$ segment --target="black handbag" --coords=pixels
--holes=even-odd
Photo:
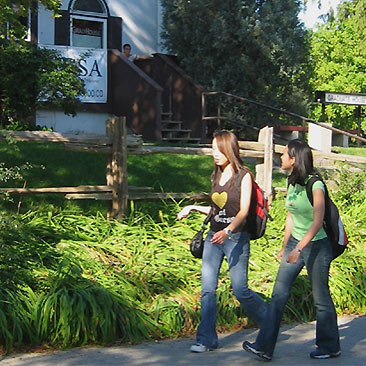
[[[212,208],[204,221],[200,231],[196,233],[192,240],[190,244],[190,250],[193,256],[197,258],[202,258],[204,243],[204,238],[203,238],[206,227],[212,216]]]

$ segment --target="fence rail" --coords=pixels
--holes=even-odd
[[[183,199],[199,201],[209,200],[208,194],[202,193],[193,194],[185,193],[162,193],[152,192],[150,187],[136,187],[127,185],[127,160],[128,154],[141,154],[172,153],[177,154],[212,155],[211,147],[206,146],[200,147],[181,147],[153,146],[144,144],[139,136],[127,135],[126,130],[126,121],[124,117],[113,117],[106,122],[106,136],[64,134],[52,132],[7,132],[0,135],[0,139],[11,138],[20,141],[62,142],[67,150],[87,152],[96,152],[107,155],[106,174],[106,185],[86,185],[71,187],[25,188],[1,188],[0,191],[12,194],[65,194],[66,199],[85,199],[106,200],[108,205],[108,218],[121,219],[126,211],[127,200],[140,200]],[[272,177],[274,156],[283,153],[284,146],[274,144],[273,127],[266,126],[259,131],[258,141],[239,141],[240,155],[245,158],[256,158],[256,180],[267,194],[271,201],[274,191],[272,184]],[[314,151],[315,160],[336,160],[366,164],[366,157],[362,157]],[[285,190],[276,187],[276,191]]]
[[[126,134],[126,121],[124,117],[117,118],[113,117],[106,122],[106,136],[101,136],[82,134],[64,134],[55,132],[37,131],[6,132],[0,135],[1,139],[10,138],[19,141],[61,142],[67,150],[98,153],[107,155],[106,174],[106,185],[66,187],[30,188],[4,188],[0,190],[7,193],[27,195],[32,194],[65,194],[66,199],[92,199],[108,201],[108,217],[112,218],[121,219],[126,211],[127,200],[155,200],[171,198],[176,199],[185,199],[198,201],[207,200],[209,195],[202,193],[195,194],[179,193],[163,193],[151,192],[149,187],[133,187],[127,185],[127,154],[143,154],[167,153],[201,155],[212,155],[211,147],[183,147],[151,146],[142,143],[141,137]],[[272,171],[273,129],[266,127],[260,133],[259,142],[240,141],[240,153],[242,157],[250,157],[258,160],[256,172],[258,181],[270,197],[272,196],[272,186],[271,177],[265,171]]]

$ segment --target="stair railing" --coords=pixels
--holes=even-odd
[[[358,135],[352,134],[346,131],[330,126],[323,122],[319,122],[292,112],[274,107],[266,104],[262,103],[246,98],[242,97],[229,93],[217,91],[211,92],[202,92],[202,121],[210,121],[217,120],[220,127],[221,121],[225,121],[234,124],[238,125],[239,124],[244,127],[259,130],[259,128],[246,124],[240,121],[234,121],[222,115],[222,96],[236,100],[237,100],[243,103],[253,105],[257,107],[266,109],[276,113],[286,115],[294,119],[301,121],[302,129],[302,136],[305,140],[306,124],[308,123],[312,123],[335,132],[342,134],[355,139],[364,143],[366,143],[366,139]],[[217,116],[206,116],[207,108],[207,97],[211,96],[219,96],[219,99],[217,107]]]

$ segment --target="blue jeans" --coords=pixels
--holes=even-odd
[[[336,311],[330,293],[328,283],[330,263],[332,259],[332,253],[331,246],[327,238],[311,242],[302,251],[296,264],[291,264],[286,262],[287,256],[295,247],[298,241],[291,236],[289,240],[282,258],[273,290],[272,297],[266,316],[255,343],[256,348],[272,356],[273,354],[283,315],[286,303],[290,294],[293,283],[305,264],[311,285],[316,309],[316,344],[321,351],[328,352],[338,352],[340,348]]]
[[[259,295],[249,289],[247,284],[248,270],[248,266],[250,251],[250,243],[248,234],[245,232],[236,233],[232,234],[232,239],[227,239],[223,245],[211,244],[210,240],[215,233],[210,230],[205,240],[202,263],[201,321],[197,331],[197,342],[211,348],[217,348],[218,344],[218,339],[216,331],[216,314],[217,310],[216,297],[216,292],[220,269],[225,255],[228,262],[232,288],[235,296],[248,314],[259,324],[261,324],[268,306]]]

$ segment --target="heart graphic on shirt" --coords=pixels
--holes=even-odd
[[[212,195],[212,201],[221,209],[224,207],[227,201],[227,192],[217,193],[219,192],[214,192]]]

